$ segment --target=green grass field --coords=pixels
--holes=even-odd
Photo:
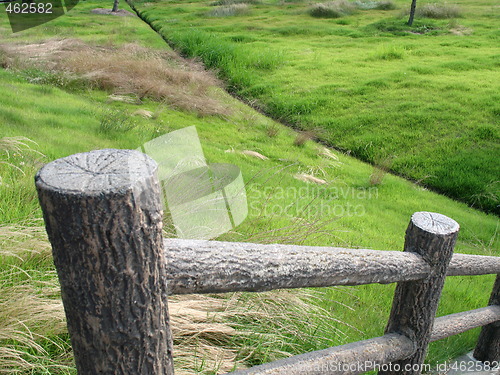
[[[34,374],[75,374],[57,290],[57,283],[40,220],[41,216],[33,181],[34,172],[46,162],[75,153],[103,148],[135,148],[164,133],[192,125],[196,125],[207,160],[212,163],[233,163],[242,169],[249,201],[249,216],[244,223],[220,239],[235,241],[270,242],[396,250],[402,249],[405,229],[413,211],[433,211],[447,215],[459,222],[461,229],[456,252],[491,255],[499,255],[498,217],[474,209],[394,175],[385,173],[339,150],[325,151],[321,145],[274,121],[236,100],[213,84],[211,74],[201,75],[199,67],[182,62],[171,54],[161,59],[178,73],[190,69],[194,90],[184,92],[185,106],[171,99],[154,100],[146,96],[136,103],[110,101],[109,95],[116,89],[109,81],[84,79],[82,74],[29,65],[24,54],[14,61],[4,51],[0,56],[0,85],[0,162],[0,372]],[[235,364],[253,365],[285,356],[382,335],[392,301],[393,285],[366,286],[256,295],[219,296],[212,302],[191,297],[202,311],[210,310],[210,320],[185,327],[174,319],[178,373],[215,373],[218,365],[227,370]],[[172,53],[164,41],[137,18],[90,15],[90,9],[103,6],[101,1],[89,0],[80,4],[69,14],[43,26],[11,35],[4,15],[0,17],[1,47],[76,37],[91,45],[97,44],[111,55],[125,53],[114,47],[133,42],[152,51],[137,54]],[[442,315],[486,306],[493,281],[493,276],[448,278],[438,314]],[[474,330],[433,344],[427,360],[431,363],[456,357],[474,346],[478,331]],[[285,50],[278,54],[280,69],[274,66],[274,58],[262,52],[247,57],[246,66],[259,65],[257,70],[249,70],[249,77],[255,79],[260,71],[273,76],[287,66]],[[200,100],[221,113],[208,115],[205,106],[195,110],[188,102],[199,104]],[[324,180],[326,184],[317,184],[297,179],[306,175]],[[150,119],[133,114],[139,110],[148,110],[153,114]],[[265,161],[242,152],[249,150],[265,155]],[[221,298],[229,309],[218,311]],[[295,17],[295,5],[291,4],[290,17]],[[17,146],[11,137],[28,137],[31,141],[17,138]],[[195,334],[208,328],[206,336]],[[194,12],[193,21],[199,19],[199,13]],[[172,304],[183,302],[172,298]],[[304,292],[312,295],[302,298]]]
[[[460,17],[451,19],[417,18],[412,28],[406,26],[407,15],[402,15],[409,7],[409,1],[397,0],[395,10],[359,10],[340,18],[314,18],[307,12],[313,2],[299,1],[264,0],[250,3],[243,14],[214,17],[211,12],[215,7],[209,0],[183,1],[135,1],[137,9],[169,42],[187,56],[198,56],[210,67],[218,70],[228,83],[230,91],[243,98],[272,117],[300,129],[311,130],[323,141],[370,163],[386,163],[395,172],[449,196],[484,210],[499,213],[499,104],[500,61],[497,47],[500,37],[497,25],[500,13],[495,1],[456,0],[452,3]],[[427,3],[419,2],[417,9]]]

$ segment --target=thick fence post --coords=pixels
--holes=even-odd
[[[70,156],[47,164],[37,174],[35,180],[59,278],[67,322],[79,375],[111,374],[158,375],[173,375],[172,344],[167,303],[166,266],[161,233],[162,223],[162,210],[159,184],[155,175],[157,166],[153,160],[139,152],[127,150],[101,150]]]
[[[487,325],[482,328],[474,354],[474,358],[483,362],[498,363],[500,360],[500,321],[498,321]],[[489,305],[500,305],[500,274],[497,276],[489,302]]]
[[[453,220],[441,214],[426,212],[416,212],[412,217],[406,233],[404,251],[418,254],[428,263],[431,268],[429,276],[422,280],[403,282],[398,283],[388,324],[386,328],[386,333],[398,333],[409,337],[415,344],[416,353],[405,359],[391,363],[387,371],[380,371],[379,374],[388,375],[416,375],[421,373],[421,365],[425,358],[441,293],[445,279],[448,265],[453,254],[453,250],[460,226]]]

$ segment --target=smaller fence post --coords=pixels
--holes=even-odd
[[[162,226],[162,210],[159,185],[156,175],[157,165],[152,159],[136,151],[124,150],[100,150],[70,156],[47,164],[37,174],[35,180],[61,288],[61,292],[77,368],[79,375],[130,375],[173,375],[172,345],[167,302],[166,265],[161,232]]]
[[[483,327],[479,336],[478,342],[474,352],[474,358],[483,362],[498,363],[500,360],[500,320]],[[497,276],[489,302],[489,305],[500,305],[500,274]]]
[[[415,343],[415,353],[408,358],[391,363],[387,370],[378,372],[382,375],[416,375],[421,373],[421,366],[425,358],[441,293],[445,280],[447,268],[452,256],[460,225],[453,220],[441,214],[426,212],[416,212],[412,217],[406,233],[404,251],[418,254],[430,265],[431,269],[429,276],[425,279],[398,283],[396,289],[390,316],[386,329],[386,333],[399,333],[408,337]]]

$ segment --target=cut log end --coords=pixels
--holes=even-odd
[[[35,180],[37,187],[47,190],[63,193],[75,193],[89,196],[106,192],[113,192],[129,189],[139,182],[151,177],[157,171],[157,165],[150,157],[137,151],[131,150],[106,149],[72,155],[52,162],[46,165],[37,173]]]
[[[450,235],[459,231],[459,224],[454,220],[444,215],[438,213],[426,212],[417,212],[412,215],[411,221],[414,225],[424,231],[430,233],[438,235]]]

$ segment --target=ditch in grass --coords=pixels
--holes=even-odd
[[[3,248],[11,252],[0,257],[2,288],[17,286],[22,290],[28,279],[40,298],[59,302],[57,292],[42,288],[45,282],[55,285],[55,277],[40,221],[41,215],[33,184],[33,175],[41,164],[71,154],[99,148],[134,148],[164,133],[196,124],[208,161],[233,163],[240,167],[247,185],[250,217],[240,226],[220,239],[236,241],[272,242],[386,249],[401,249],[406,226],[412,213],[421,210],[438,211],[455,219],[463,226],[456,251],[489,255],[498,253],[498,220],[388,174],[376,187],[368,185],[373,168],[337,151],[325,149],[311,140],[295,145],[296,134],[230,98],[216,86],[207,92],[215,99],[232,110],[226,115],[206,115],[202,118],[194,111],[182,111],[151,99],[116,101],[128,97],[112,90],[105,92],[84,86],[77,90],[51,82],[29,82],[44,73],[43,68],[23,76],[20,70],[0,70],[0,94],[5,100],[0,107],[0,120],[4,125],[0,137],[30,136],[31,141],[16,139],[29,145],[33,151],[19,144],[20,152],[2,153],[0,194],[2,205],[0,212],[2,226],[22,233],[1,238]],[[381,335],[387,318],[393,291],[391,286],[374,285],[356,288],[327,288],[320,291],[288,291],[257,295],[213,296],[214,300],[196,297],[188,298],[184,305],[171,298],[172,308],[177,308],[181,316],[190,311],[188,326],[176,321],[176,349],[179,354],[177,366],[187,373],[213,373],[218,369],[252,365],[273,359]],[[42,320],[28,323],[24,336],[36,331],[45,336],[36,340],[42,352],[18,342],[21,357],[32,367],[43,373],[43,365],[53,373],[74,373],[67,334],[56,330],[43,331]],[[492,282],[490,277],[449,279],[439,314],[446,314],[485,305]],[[431,353],[431,358],[446,359],[446,353],[469,350],[475,339],[473,335],[441,345]],[[135,126],[119,131],[102,131],[102,123],[109,111],[128,115]],[[152,37],[130,19],[120,21],[112,18],[113,27],[135,28],[137,33],[119,37],[121,46],[138,37],[146,47]],[[65,34],[67,20],[61,19],[45,31],[33,30],[37,37],[46,40]],[[87,10],[100,5],[88,0],[80,10],[71,15],[77,25],[96,22]],[[92,46],[99,45],[103,38],[78,29]],[[309,179],[299,180],[297,175],[314,177],[327,183],[319,185]],[[151,112],[154,116],[133,116],[140,109]],[[8,371],[23,368],[21,363],[11,363]],[[230,307],[228,315],[220,314],[221,306]],[[120,46],[107,43],[107,48],[118,51]],[[362,215],[347,211],[354,206]],[[31,298],[32,290],[26,290],[27,299]],[[34,248],[43,253],[28,253]],[[12,99],[13,87],[18,96]],[[18,227],[28,227],[28,233]],[[43,356],[39,360],[30,355]],[[104,33],[110,25],[104,24]]]
[[[274,2],[254,6],[252,13],[237,18],[200,19],[195,13],[209,8],[205,2],[175,3],[186,12],[174,15],[172,4],[155,3],[145,7],[142,0],[134,0],[134,4],[144,19],[185,56],[201,58],[207,67],[216,69],[231,91],[269,115],[302,130],[321,128],[325,130],[320,140],[373,164],[376,158],[389,155],[395,159],[390,170],[479,209],[498,214],[500,196],[491,189],[497,182],[500,171],[493,157],[500,152],[498,130],[483,138],[478,132],[485,126],[493,129],[498,124],[497,103],[500,99],[495,84],[499,80],[497,56],[492,52],[495,47],[494,25],[488,14],[493,2],[478,3],[468,0],[459,0],[456,5],[436,4],[417,4],[417,18],[412,27],[407,25],[407,2],[402,0],[392,2],[398,9],[381,11],[376,9],[354,11],[356,2],[337,1],[318,4],[319,16],[332,9],[344,17],[341,21],[310,17],[307,4]],[[250,39],[240,43],[241,35],[251,35]]]

